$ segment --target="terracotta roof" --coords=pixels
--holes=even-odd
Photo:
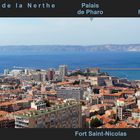
[[[57,85],[63,85],[72,84],[72,82],[61,82],[57,83]]]
[[[8,106],[14,104],[14,102],[12,101],[8,101],[10,102],[6,102],[0,103],[0,106]]]
[[[47,91],[47,94],[57,94],[57,92],[55,91]]]
[[[132,112],[139,113],[140,113],[140,109],[136,108],[137,109],[133,109]]]
[[[126,101],[125,100],[124,98],[120,98],[116,100],[122,101]]]
[[[13,118],[5,117],[0,117],[0,122],[3,121],[8,121],[13,120],[14,122],[14,119]]]
[[[99,115],[97,115],[95,116],[99,119],[103,118]]]
[[[5,111],[1,111],[0,109],[0,116],[4,116],[8,114],[9,113]]]
[[[103,124],[109,123],[111,120],[111,119],[104,116],[102,116],[101,119],[103,122]]]
[[[0,106],[8,106],[13,105],[19,103],[31,101],[34,99],[31,98],[26,98],[28,99],[18,100],[14,100],[7,102],[0,103]]]
[[[116,127],[117,128],[127,128],[127,122],[123,121],[122,121],[118,123]]]
[[[17,100],[14,102],[15,104],[20,103],[28,102],[34,100],[31,98],[27,98],[22,100]]]
[[[106,127],[104,128],[115,128],[117,126],[113,125],[112,125],[108,123],[107,122],[104,126]]]
[[[69,76],[71,77],[65,76],[66,79],[78,79],[80,77],[78,76]]]
[[[108,96],[120,96],[124,94],[122,92],[118,92],[118,93],[111,94],[107,93],[103,93],[103,95]]]
[[[0,93],[18,93],[23,91],[21,89],[17,89],[15,90],[0,90]]]
[[[17,111],[11,113],[9,114],[19,115],[29,111],[33,111],[37,109],[31,108],[29,109],[25,109]]]

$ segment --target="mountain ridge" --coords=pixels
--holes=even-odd
[[[1,45],[0,48],[0,54],[33,54],[39,54],[56,53],[71,53],[76,52],[74,53],[85,52],[140,52],[140,44],[106,44],[104,45]]]

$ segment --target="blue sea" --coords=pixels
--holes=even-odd
[[[136,52],[95,52],[93,53],[67,53],[56,54],[36,55],[0,55],[0,73],[3,73],[3,70],[9,68],[7,69],[11,69],[14,67],[13,66],[29,68],[40,68],[44,69],[51,68],[58,68],[59,65],[64,64],[68,65],[71,70],[73,69],[80,68],[94,67],[105,68],[140,68],[140,53]],[[113,76],[117,76],[121,78],[127,78],[131,80],[140,80],[140,70],[102,70],[106,72]]]

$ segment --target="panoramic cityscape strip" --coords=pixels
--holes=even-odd
[[[102,72],[101,68],[90,68],[69,70],[67,65],[61,65],[57,68],[41,69],[30,69],[19,67],[15,67],[12,69],[5,69],[3,74],[0,77],[0,128],[139,128],[140,126],[140,89],[140,80],[131,80],[124,78],[119,78],[114,76],[110,76],[107,72]]]

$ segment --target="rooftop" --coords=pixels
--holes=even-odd
[[[8,114],[9,113],[5,111],[1,111],[0,109],[0,117],[4,116]]]
[[[136,113],[140,113],[140,109],[136,108],[137,109],[133,109],[132,112]]]
[[[25,118],[29,118],[43,115],[53,112],[60,110],[66,109],[70,107],[73,107],[78,104],[80,105],[80,103],[75,101],[76,102],[70,102],[72,101],[68,102],[70,101],[67,102],[62,104],[51,106],[53,107],[49,107],[43,110],[31,110],[33,109],[29,110],[26,110],[22,112],[20,112],[19,114],[15,115],[17,114],[14,115]]]
[[[7,117],[3,116],[5,117],[0,117],[0,122],[3,121],[8,121],[13,120],[14,122],[14,119]]]

